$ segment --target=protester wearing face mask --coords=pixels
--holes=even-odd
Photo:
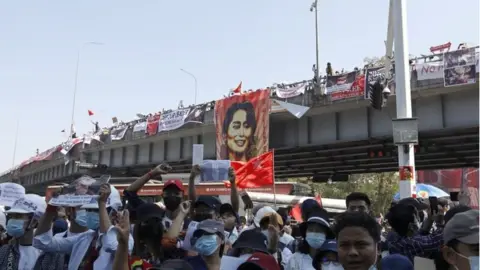
[[[455,215],[450,219],[446,225],[443,233],[444,239],[444,245],[442,249],[443,256],[445,260],[449,265],[448,270],[479,270],[479,210],[470,210]]]
[[[336,220],[336,224],[333,228],[335,234],[337,238],[338,259],[342,266],[346,270],[370,270],[377,269],[377,261],[379,256],[380,228],[375,219],[369,215],[363,212],[346,212],[339,215]]]
[[[162,175],[167,174],[171,169],[171,167],[165,164],[162,164],[155,167],[154,169],[142,176],[137,179],[124,190],[124,200],[128,202],[126,207],[130,212],[130,216],[131,220],[136,220],[137,215],[136,210],[137,208],[146,203],[138,196],[138,192],[149,180],[154,179],[162,180]],[[171,210],[167,211],[165,215],[166,219],[164,220],[166,221],[174,219],[175,211],[177,209],[173,206],[178,206],[182,200],[181,198],[177,204],[174,202],[178,200],[175,196],[170,199],[166,199],[171,202],[169,202],[169,207]],[[183,185],[180,180],[180,183],[176,185],[183,193]],[[165,203],[165,195],[177,195],[173,192],[167,192],[167,194],[163,194]],[[174,181],[167,181],[171,187],[171,183],[177,183]],[[167,187],[166,182],[164,185],[164,191]]]
[[[387,215],[388,222],[395,232],[387,242],[389,254],[399,254],[407,256],[413,263],[415,256],[426,258],[434,259],[440,251],[443,240],[443,235],[441,230],[438,230],[426,235],[423,234],[418,231],[422,226],[420,222],[416,208],[410,205],[401,204],[397,204],[392,207]],[[428,211],[428,219],[431,220],[434,218],[430,211]]]
[[[339,261],[338,262],[337,244],[336,240],[327,240],[322,246],[315,256],[313,260],[312,265],[315,270],[343,270],[343,268]]]
[[[40,216],[44,214],[46,207],[46,202],[40,196],[33,194],[27,194],[22,198],[17,200],[11,208],[7,211],[7,223],[6,228],[7,234],[11,236],[12,240],[9,244],[3,245],[0,249],[0,269],[13,270],[50,269],[59,270],[63,269],[63,255],[50,253],[46,254],[32,246],[32,241],[35,227]]]
[[[219,270],[220,266],[221,256],[223,255],[224,241],[225,239],[223,222],[211,219],[207,219],[199,223],[195,231],[191,240],[191,244],[199,255],[197,256],[186,258],[186,261],[196,270]]]
[[[307,221],[302,223],[300,226],[300,230],[304,240],[299,247],[299,251],[295,253],[287,263],[286,270],[293,270],[297,269],[310,270],[314,270],[312,262],[315,256],[327,239],[334,239],[334,234],[330,227],[328,220],[328,213],[323,209],[319,209],[316,211],[311,213]]]
[[[217,197],[213,196],[202,195],[197,198],[194,204],[193,211],[193,221],[200,222],[204,220],[211,219],[218,219],[220,216],[219,212],[221,204],[221,201]]]
[[[253,253],[257,252],[261,252],[269,255],[268,248],[267,237],[259,231],[255,230],[248,230],[241,234],[235,243],[233,244],[232,249],[229,253],[229,256],[237,257],[239,258],[248,259]]]
[[[236,226],[239,222],[239,218],[237,213],[234,210],[231,204],[227,203],[220,205],[220,208],[219,213],[224,223],[225,229],[226,245],[230,246],[234,244],[237,239],[239,234],[237,229]]]
[[[115,252],[117,245],[116,232],[111,224],[110,217],[121,205],[121,200],[118,192],[113,186],[103,185],[99,193],[99,200],[82,206],[69,214],[74,216],[71,228],[77,226],[81,227],[85,231],[78,233],[68,231],[62,234],[52,235],[52,223],[57,213],[57,207],[49,205],[45,214],[41,219],[33,243],[34,246],[46,252],[54,252],[65,253],[65,268],[71,270],[77,270],[79,267],[83,269],[111,269],[113,259],[111,254]],[[133,247],[133,240],[129,243],[131,251]]]
[[[273,212],[267,211],[260,220],[259,225],[261,232],[267,237],[268,249],[269,253],[273,255],[277,260],[280,266],[283,268],[286,266],[292,255],[292,253],[288,247],[279,241],[280,237],[279,236],[281,230],[283,226],[283,219],[274,210]],[[264,210],[260,209],[257,215],[261,215]]]

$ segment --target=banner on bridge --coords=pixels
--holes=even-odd
[[[385,79],[386,72],[385,71],[385,67],[374,67],[372,68],[368,68],[365,72],[365,89],[364,93],[365,95],[365,99],[370,99],[370,94],[371,94],[369,90],[368,84],[373,85],[380,76],[383,79]],[[390,73],[388,76],[389,78],[387,82],[387,87],[391,90],[391,94],[395,94],[395,75],[392,68],[392,70],[388,73]]]
[[[248,161],[252,158],[267,152],[269,148],[269,113],[271,104],[269,90],[258,90],[253,92],[248,92],[241,95],[235,95],[221,100],[217,100],[215,106],[215,114],[214,118],[216,130],[216,155],[218,160]]]
[[[443,58],[444,72],[444,86],[446,87],[476,83],[476,65],[475,48],[466,48],[468,49],[459,50],[445,53]]]
[[[364,92],[365,86],[364,80],[365,76],[358,71],[354,71],[344,74],[331,76],[327,76],[326,89],[326,93],[331,96],[331,101],[344,99],[354,97],[364,96]]]

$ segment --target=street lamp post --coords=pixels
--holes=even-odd
[[[77,54],[76,70],[75,74],[75,78],[73,96],[72,114],[71,119],[71,129],[70,136],[72,136],[74,132],[74,119],[75,113],[76,97],[78,81],[79,66],[80,62],[80,58],[81,52],[84,47],[88,45],[103,45],[103,43],[97,42],[84,42],[80,47]]]
[[[318,38],[319,40],[318,31],[318,0],[315,0],[312,4],[310,10],[311,12],[315,11],[315,31],[316,51],[316,61],[315,78],[318,85],[320,83],[319,78],[319,43]]]
[[[194,104],[197,105],[197,89],[198,91],[197,84],[197,78],[191,73],[182,68],[180,70],[190,76],[194,79],[194,85],[195,83],[194,88],[195,86],[194,92],[195,90],[194,97]]]

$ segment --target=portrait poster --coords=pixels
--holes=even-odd
[[[110,179],[110,175],[102,175],[99,179],[95,179],[89,176],[84,175],[75,180],[70,184],[62,188],[59,194],[52,195],[52,197],[49,202],[50,205],[59,206],[74,207],[79,206],[97,201],[99,193],[100,188],[103,184],[108,183]]]
[[[216,101],[215,108],[216,146],[216,156],[218,160],[222,160],[241,161],[246,162],[252,158],[269,151],[269,124],[270,96],[269,90],[258,90],[254,91],[232,96],[221,100]]]

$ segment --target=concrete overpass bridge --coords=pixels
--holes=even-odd
[[[314,91],[308,91],[303,95],[288,99],[288,102],[311,107],[307,114],[299,119],[286,112],[271,113],[270,118],[270,147],[275,149],[275,167],[276,178],[283,179],[298,177],[311,177],[316,181],[326,181],[332,174],[339,175],[373,172],[394,171],[398,169],[396,148],[392,141],[392,124],[391,119],[396,117],[395,96],[391,96],[388,101],[388,107],[381,111],[372,110],[369,105],[369,101],[361,97],[335,101]],[[479,157],[479,83],[472,84],[445,88],[443,79],[417,80],[416,72],[412,71],[412,99],[413,115],[419,119],[420,144],[416,150],[416,162],[418,170],[429,169],[441,169],[463,167],[478,167]],[[213,110],[206,111],[204,124],[187,124],[179,129],[144,138],[135,138],[130,127],[122,140],[116,141],[107,140],[104,144],[77,145],[69,154],[71,160],[98,164],[104,164],[109,167],[104,172],[120,176],[134,176],[143,174],[155,164],[166,160],[173,168],[175,173],[188,173],[191,167],[192,145],[196,143],[203,143],[205,159],[215,159],[215,128],[213,122]],[[21,170],[7,173],[0,177],[0,181],[9,181],[13,178],[32,190],[45,190],[45,186],[57,182],[65,182],[81,173],[74,161],[65,165],[64,156],[55,152],[50,160],[30,164]]]

